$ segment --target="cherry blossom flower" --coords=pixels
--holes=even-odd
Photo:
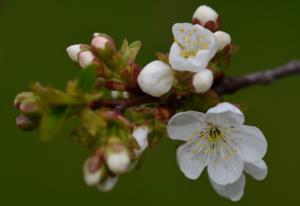
[[[244,115],[238,108],[228,103],[221,103],[216,106],[208,110],[206,114],[201,112],[194,111],[182,112],[175,115],[171,118],[168,124],[167,129],[168,134],[171,139],[185,141],[186,143],[179,147],[177,151],[177,158],[179,166],[181,170],[187,178],[196,179],[200,176],[203,170],[207,167],[208,174],[211,182],[216,191],[223,196],[235,201],[239,200],[243,194],[245,179],[243,176],[243,171],[247,172],[256,179],[261,180],[266,176],[267,168],[262,159],[265,155],[267,150],[267,142],[263,134],[258,128],[251,126],[243,125],[244,121]]]
[[[205,69],[210,61],[215,55],[218,49],[217,39],[213,33],[209,30],[199,25],[195,25],[188,23],[175,23],[172,29],[175,40],[171,47],[169,56],[169,60],[171,65],[173,69],[179,71],[183,71],[198,72]]]

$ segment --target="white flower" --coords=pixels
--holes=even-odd
[[[196,73],[193,77],[193,79],[192,83],[197,93],[201,93],[206,92],[210,89],[213,83],[214,78],[213,75],[212,71],[208,69],[206,69]]]
[[[218,44],[218,50],[221,51],[228,45],[231,44],[231,36],[227,33],[222,31],[218,31],[213,34],[216,36]]]
[[[81,46],[83,45],[79,44],[75,44],[77,45],[72,45],[67,48],[66,50],[68,54],[72,61],[73,60],[74,62],[78,62],[78,54],[82,51]]]
[[[108,177],[102,182],[97,185],[97,188],[102,192],[108,192],[112,190],[114,188],[118,181],[118,176],[113,176],[115,177],[110,176]]]
[[[90,51],[83,51],[79,53],[79,64],[83,69],[88,67],[92,65],[95,59],[95,58],[94,54]]]
[[[138,83],[142,91],[150,95],[155,97],[159,97],[165,94],[172,88],[174,76],[173,77],[173,72],[169,65],[161,61],[157,60],[151,62],[144,67],[140,73],[138,77]]]
[[[213,9],[212,8],[205,5],[201,5],[203,6],[199,6],[194,13],[193,18],[193,23],[198,24],[199,24],[212,30],[212,31],[216,31],[218,29],[220,22],[218,13]]]
[[[227,103],[221,103],[214,107],[208,110],[206,114],[200,112],[192,111],[179,113],[173,116],[170,120],[167,128],[168,134],[171,139],[186,141],[186,143],[178,148],[177,153],[178,164],[185,176],[191,179],[197,179],[201,174],[203,170],[207,167],[209,176],[214,187],[219,193],[233,200],[239,199],[243,192],[235,187],[243,188],[243,177],[241,177],[244,170],[257,179],[263,179],[266,174],[266,168],[262,160],[267,150],[267,142],[262,132],[257,127],[243,125],[244,121],[244,116],[240,110],[231,104]],[[260,172],[255,167],[260,168]],[[234,192],[235,188],[238,192]],[[229,195],[230,192],[235,193]]]
[[[100,156],[95,155],[95,156],[88,158],[85,162],[83,167],[83,171],[85,183],[89,186],[94,186],[98,184],[101,180],[104,175],[105,172],[103,167],[102,166],[101,158],[98,157]]]
[[[132,134],[133,137],[136,141],[139,147],[139,149],[136,149],[134,150],[135,156],[138,156],[147,148],[148,144],[148,132],[149,132],[147,127],[145,126],[140,126],[135,128]]]
[[[171,47],[169,56],[169,60],[172,68],[179,71],[183,71],[198,72],[206,68],[209,62],[214,56],[217,52],[218,48],[217,40],[214,34],[210,31],[199,25],[193,25],[189,23],[178,23],[174,24],[172,30],[174,35],[175,41]]]

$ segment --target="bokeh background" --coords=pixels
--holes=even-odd
[[[0,105],[1,128],[0,157],[0,205],[96,205],[173,205],[239,205],[243,206],[284,204],[295,205],[299,200],[299,186],[300,142],[299,127],[300,103],[299,88],[300,76],[289,77],[278,81],[268,87],[254,87],[243,90],[227,99],[236,103],[244,103],[248,104],[247,124],[254,124],[264,131],[269,143],[269,149],[266,158],[269,168],[269,175],[265,181],[257,182],[248,177],[245,197],[240,202],[234,203],[220,197],[215,193],[208,182],[206,172],[198,181],[191,181],[185,178],[177,168],[175,157],[175,146],[166,139],[157,149],[147,153],[145,163],[139,171],[124,175],[113,192],[104,194],[93,188],[86,187],[82,179],[82,163],[89,153],[69,139],[66,129],[52,142],[47,144],[39,142],[36,133],[24,133],[15,128],[14,122],[17,112],[12,105],[15,94],[27,88],[30,81],[37,81],[63,88],[66,81],[76,76],[78,69],[67,57],[65,49],[69,44],[89,42],[93,32],[105,32],[112,35],[119,44],[124,37],[132,40],[142,40],[143,48],[138,58],[139,64],[144,64],[154,59],[154,51],[168,51],[172,41],[171,27],[174,22],[189,22],[194,11],[199,4],[208,4],[217,10],[222,17],[223,29],[231,34],[234,43],[240,45],[240,52],[234,56],[229,73],[235,75],[274,67],[293,59],[300,59],[300,1],[296,0],[249,1],[217,0],[212,1],[190,0],[179,1],[169,0],[109,0],[0,0]]]

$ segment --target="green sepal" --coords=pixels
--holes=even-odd
[[[83,127],[86,129],[91,136],[96,136],[97,132],[98,134],[99,129],[103,129],[102,130],[106,127],[106,123],[104,119],[96,113],[88,108],[86,108],[81,111],[81,115],[80,116]]]

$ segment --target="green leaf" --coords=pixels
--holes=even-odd
[[[90,67],[80,71],[78,85],[81,90],[85,92],[90,92],[93,88],[94,90],[95,83],[96,85],[97,76],[95,71],[94,68]]]
[[[39,129],[41,141],[48,141],[52,140],[55,135],[60,131],[64,124],[66,120],[68,111],[69,110],[68,107],[54,107],[45,112],[42,116],[42,117]]]

